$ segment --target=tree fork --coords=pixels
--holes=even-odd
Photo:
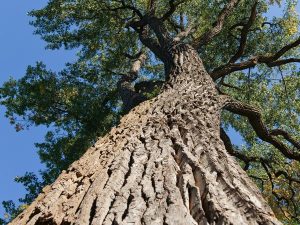
[[[220,137],[220,113],[224,105],[224,99],[219,96],[213,81],[205,69],[196,51],[187,45],[179,44],[170,49],[173,62],[169,75],[170,79],[161,94],[153,99],[142,103],[130,111],[128,115],[124,116],[118,127],[112,129],[110,133],[100,139],[77,161],[72,164],[68,170],[63,172],[53,184],[44,188],[43,191],[31,205],[10,224],[24,224],[89,224],[93,225],[100,224],[106,225],[111,224],[204,224],[262,224],[267,225],[282,224],[275,218],[273,213],[262,197],[258,189],[242,169],[227,152]]]

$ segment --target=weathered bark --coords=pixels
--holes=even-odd
[[[195,51],[186,45],[179,45],[170,50],[173,60],[170,72],[170,81],[166,84],[163,92],[156,98],[140,104],[121,120],[120,124],[88,150],[82,158],[72,164],[68,170],[63,172],[53,184],[45,188],[36,200],[18,217],[10,224],[75,224],[79,225],[88,224],[94,225],[103,224],[168,224],[172,225],[205,224],[281,224],[276,219],[257,188],[231,156],[226,151],[223,143],[220,138],[220,112],[225,104],[226,98],[222,98],[217,92],[214,83],[203,67],[202,63]]]

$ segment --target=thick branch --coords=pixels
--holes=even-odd
[[[220,13],[212,28],[206,32],[204,34],[194,41],[193,46],[194,47],[197,49],[202,46],[210,42],[216,35],[220,33],[223,27],[226,17],[232,12],[235,7],[239,2],[239,0],[229,0]]]
[[[300,180],[298,177],[294,177],[287,173],[286,171],[282,170],[277,170],[273,168],[272,163],[271,161],[257,156],[248,156],[239,151],[235,150],[230,140],[230,139],[222,127],[221,129],[220,136],[222,140],[224,143],[226,150],[232,155],[241,160],[245,163],[244,170],[248,169],[251,162],[258,163],[260,163],[267,174],[268,175],[268,179],[271,184],[272,188],[272,193],[278,200],[282,200],[284,199],[289,204],[289,200],[293,205],[294,203],[294,194],[289,197],[291,198],[286,198],[283,196],[279,196],[274,190],[274,185],[273,176],[275,177],[284,176],[284,177],[288,183],[289,187],[289,188],[293,193],[296,192],[295,191],[292,186],[293,181],[294,182],[300,184]],[[249,176],[261,181],[262,183],[262,188],[263,186],[265,181],[263,178],[251,175]],[[294,210],[295,212],[295,207]]]
[[[232,144],[229,137],[226,133],[222,127],[220,131],[220,136],[223,142],[228,153],[241,160],[245,163],[244,170],[245,170],[249,169],[250,163],[258,163],[263,166],[262,167],[268,176],[268,179],[265,179],[261,177],[250,175],[250,177],[260,181],[262,186],[260,187],[264,188],[264,184],[267,180],[271,183],[272,189],[272,193],[274,196],[278,201],[278,203],[284,200],[286,204],[292,203],[295,206],[294,200],[295,201],[294,195],[295,197],[295,191],[293,188],[292,183],[294,182],[300,184],[300,179],[297,177],[292,176],[287,172],[284,170],[280,169],[278,170],[273,167],[272,164],[277,162],[273,162],[269,159],[267,159],[257,156],[248,156],[237,150],[235,148]],[[278,177],[282,175],[285,179],[286,184],[287,183],[290,190],[293,194],[288,198],[287,197],[283,195],[279,195],[274,189],[275,184],[274,181],[273,177]],[[294,207],[294,213],[295,211],[296,213],[296,207]],[[277,205],[281,208],[280,204]]]
[[[161,47],[162,49],[163,47],[165,51],[169,46],[171,43],[172,45],[172,39],[164,24],[163,20],[153,16],[149,16],[151,17],[144,17],[147,23],[154,32],[158,40]]]
[[[281,129],[275,129],[271,131],[270,134],[274,136],[278,136],[280,135],[282,136],[289,142],[298,149],[300,149],[300,143],[297,141],[289,134],[285,131]]]
[[[241,57],[244,52],[245,48],[246,48],[246,44],[248,35],[250,28],[254,22],[256,17],[257,11],[256,13],[257,3],[259,2],[255,1],[254,5],[253,5],[251,10],[251,14],[249,18],[247,23],[243,25],[241,32],[240,44],[238,49],[234,56],[229,60],[229,63],[233,63]]]
[[[223,86],[226,87],[238,90],[239,91],[243,91],[241,88],[227,83],[225,83],[224,78],[226,77],[222,77],[222,78],[218,84],[219,87]]]
[[[151,15],[155,15],[156,7],[156,3],[155,5],[156,1],[154,0],[149,0],[148,5],[148,13]]]
[[[106,6],[108,10],[114,12],[112,11],[118,12],[120,10],[126,9],[130,10],[134,13],[140,18],[144,17],[143,16],[141,12],[141,11],[138,10],[134,5],[130,5],[126,4],[125,0],[117,0],[119,1],[115,1],[121,4],[121,6],[113,8],[107,5],[108,6]]]
[[[141,21],[136,21],[128,24],[126,25],[132,28],[138,33],[140,41],[156,55],[161,61],[165,61],[165,57],[163,52],[158,42],[153,38],[149,35],[149,30],[146,26],[146,25],[141,23]]]
[[[278,60],[271,62],[267,64],[269,67],[272,67],[284,65],[290,63],[296,62],[300,62],[300,59],[298,58],[288,58],[286,59]]]
[[[185,26],[181,26],[183,25],[177,23],[174,19],[170,17],[171,18],[168,18],[167,22],[169,23],[177,34],[180,33],[180,32],[185,30],[184,27]]]
[[[171,17],[171,15],[175,12],[179,5],[187,1],[188,0],[180,0],[176,2],[176,0],[169,0],[169,6],[170,6],[168,11],[161,17],[161,20],[164,21]]]
[[[164,62],[168,61],[168,53],[167,49],[169,48],[172,43],[172,39],[170,35],[162,21],[156,17],[151,15],[145,15],[141,20],[128,22],[129,23],[125,26],[130,27],[136,31],[139,35],[139,37],[140,41],[154,53],[158,58]],[[150,29],[153,31],[156,37],[153,37],[153,32],[151,36]]]
[[[243,116],[247,117],[251,125],[256,133],[260,139],[271,144],[276,148],[285,156],[290,159],[292,159],[300,161],[300,156],[299,152],[296,152],[292,150],[274,136],[278,135],[278,131],[277,130],[269,131],[265,125],[262,120],[262,117],[260,111],[256,108],[247,104],[238,101],[233,99],[228,99],[226,106],[224,108],[233,113]],[[286,132],[284,132],[279,134],[286,138],[284,139],[290,142],[298,151],[300,150],[298,144],[300,143],[296,143],[288,137]]]
[[[258,60],[257,57],[254,57],[246,61],[239,63],[232,64],[232,63],[221,66],[213,70],[210,74],[213,80],[216,80],[225,76],[233,72],[240,71],[249,68],[251,68],[258,64]]]
[[[179,32],[173,40],[176,42],[182,41],[183,40],[191,34],[191,32],[193,32],[197,26],[196,24],[192,23],[190,24],[186,27],[187,28],[181,30],[181,32]]]

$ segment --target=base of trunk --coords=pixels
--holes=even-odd
[[[241,168],[226,151],[223,143],[220,138],[220,112],[224,104],[218,95],[214,83],[204,69],[203,65],[196,51],[185,45],[180,45],[174,51],[174,67],[171,71],[170,82],[166,87],[163,93],[153,100],[142,103],[121,120],[121,124],[100,140],[66,171],[61,174],[54,184],[44,189],[42,194],[17,218],[11,223],[16,225],[25,224],[32,225],[44,224],[109,225],[113,224],[174,225],[219,225],[226,224],[249,225],[279,225],[271,210],[265,202],[259,191]]]
[[[155,112],[151,102],[146,102],[136,108],[122,120],[121,125],[102,138],[66,171],[62,173],[54,184],[45,188],[33,204],[10,224],[79,224],[103,225],[118,224],[174,224],[178,225],[199,224],[280,224],[275,218],[273,214],[260,195],[259,191],[232,157],[228,155],[221,141],[216,135],[198,127],[201,121],[191,120],[186,124],[186,118],[178,117],[169,117]]]

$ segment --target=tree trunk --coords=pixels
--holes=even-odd
[[[173,60],[170,65],[170,80],[165,86],[164,91],[156,98],[140,104],[121,120],[120,124],[88,150],[81,159],[73,163],[68,170],[63,172],[52,186],[47,186],[35,201],[20,215],[10,224],[73,224],[82,225],[89,224],[93,225],[128,224],[161,224],[165,225],[220,224],[280,224],[256,187],[237,163],[226,151],[223,143],[220,138],[220,113],[226,101],[217,92],[214,83],[203,67],[201,60],[193,49],[183,44],[170,49]]]

